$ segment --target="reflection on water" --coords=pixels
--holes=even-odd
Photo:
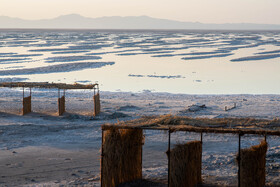
[[[276,83],[280,81],[280,75],[278,71],[280,67],[280,32],[258,32],[186,31],[129,31],[59,31],[26,31],[0,30],[0,65],[0,80],[9,80],[5,78],[16,80],[62,82],[71,83],[75,82],[88,81],[92,83],[99,82],[102,90],[109,91],[130,91],[137,92],[145,90],[164,92],[198,94],[236,94],[240,93],[255,94],[280,94],[280,88]],[[103,64],[111,61],[110,65],[103,66],[91,65],[96,62]]]

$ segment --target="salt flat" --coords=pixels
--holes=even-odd
[[[197,117],[219,118],[224,117],[250,117],[266,119],[278,118],[280,113],[280,95],[193,95],[181,94],[159,93],[147,91],[135,93],[131,92],[101,92],[101,98],[102,114],[96,118],[91,116],[93,110],[92,91],[66,91],[66,115],[57,117],[57,90],[34,89],[32,95],[32,105],[33,113],[24,116],[20,116],[22,89],[16,89],[2,88],[0,94],[0,186],[47,185],[53,186],[78,184],[86,186],[94,185],[99,186],[101,132],[100,126],[105,123],[113,123],[118,121],[134,119],[144,115],[160,115],[167,114]],[[235,161],[238,145],[238,138],[234,135],[205,134],[203,146],[203,181],[209,184],[232,186],[237,185],[237,165]],[[167,177],[167,158],[165,153],[167,149],[167,132],[145,131],[145,139],[143,163],[143,174],[144,178],[166,181]],[[268,137],[269,149],[267,155],[267,184],[280,185],[280,160],[278,155],[280,151],[280,142],[278,137]],[[175,133],[172,137],[172,145],[200,138],[200,134],[190,133]],[[242,147],[248,147],[259,143],[264,137],[252,136],[243,136],[242,141]],[[224,110],[225,106],[229,107],[233,106],[236,102],[236,108],[228,111]],[[202,105],[207,106],[202,108],[195,108]],[[274,130],[280,127],[273,127]]]

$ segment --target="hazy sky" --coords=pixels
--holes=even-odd
[[[280,24],[280,0],[0,0],[0,15],[2,15],[27,19],[38,19],[53,18],[62,15],[75,13],[83,16],[90,17],[115,16],[138,16],[145,15],[153,17],[183,21],[210,23],[242,23],[240,22]]]

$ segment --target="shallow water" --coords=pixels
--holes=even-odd
[[[280,94],[280,88],[274,84],[280,81],[280,75],[278,71],[280,67],[280,32],[265,32],[209,31],[91,31],[31,30],[0,30],[0,65],[0,81],[4,81],[8,78],[19,78],[34,81],[64,82],[68,83],[81,82],[93,83],[99,82],[102,90],[107,91],[128,91],[139,92],[146,90],[161,92],[199,94],[234,94],[238,93],[255,94]],[[87,65],[96,62],[103,64],[98,66]]]

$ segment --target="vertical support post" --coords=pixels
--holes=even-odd
[[[22,105],[23,105],[22,108],[22,115],[24,115],[24,100],[25,92],[24,94],[25,89],[23,85],[23,92]]]
[[[97,116],[100,112],[101,107],[100,105],[100,101],[99,88],[97,84],[97,87],[93,87],[94,91],[93,101],[94,103],[94,109],[93,116]],[[96,90],[97,88],[97,92]]]
[[[240,177],[241,173],[240,169],[241,165],[241,133],[239,133],[239,137],[238,150],[238,187],[240,187],[241,183],[241,177],[240,179],[241,175]]]
[[[103,187],[103,160],[104,152],[103,154],[104,149],[103,151],[104,148],[103,147],[104,139],[103,141],[104,135],[104,131],[102,127],[102,140],[101,144],[102,142],[101,147],[101,169],[100,167],[101,171],[101,175],[100,179],[101,181],[100,180],[101,183],[101,187]]]
[[[62,116],[65,111],[65,90],[64,88],[63,94],[64,95],[60,97],[60,90],[58,87],[58,115],[61,116]]]
[[[31,112],[31,106],[32,108],[31,101],[31,86],[30,89],[30,95],[29,97],[25,97],[25,88],[23,85],[23,94],[22,109],[22,115],[24,115]]]
[[[94,106],[93,116],[96,116],[97,115],[97,111],[96,107],[97,109],[96,104],[96,92],[95,88],[96,90],[95,86],[93,89],[94,89],[94,94],[93,98]]]
[[[168,187],[170,186],[170,154],[171,156],[170,151],[170,147],[171,135],[170,128],[168,131],[168,153],[167,151],[168,159]]]
[[[201,132],[201,144],[203,141],[203,132]]]
[[[32,111],[32,107],[31,98],[32,100],[31,95],[31,86],[30,88],[30,112]]]
[[[58,116],[62,115],[61,114],[61,103],[60,94],[60,90],[58,87]]]
[[[66,109],[66,103],[65,94],[66,90],[64,88],[63,93],[63,100],[62,98],[63,102],[63,113],[65,113]]]
[[[141,168],[143,168],[143,145],[144,145],[142,140],[141,145]],[[141,179],[143,177],[143,173],[141,169]]]

